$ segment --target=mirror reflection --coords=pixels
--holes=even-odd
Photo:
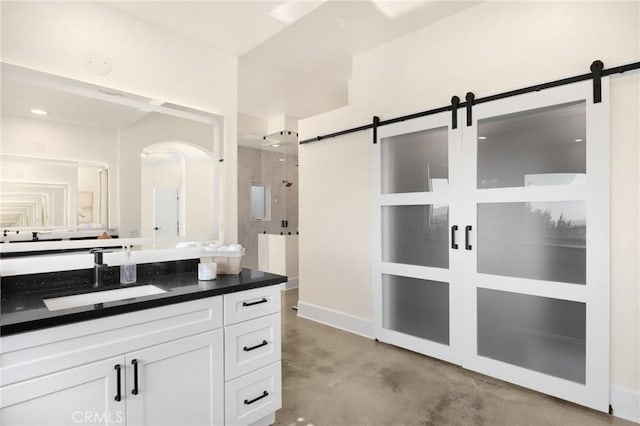
[[[221,117],[211,114],[7,64],[2,64],[2,149],[0,157],[0,218],[3,242],[88,239],[104,236],[124,238],[143,237],[174,240],[212,240],[218,238],[218,164]]]
[[[1,155],[0,162],[2,167],[0,173],[3,191],[0,195],[0,223],[3,228],[51,228],[83,226],[87,228],[105,228],[107,224],[107,187],[108,171],[107,166],[59,160],[48,160],[7,155]]]

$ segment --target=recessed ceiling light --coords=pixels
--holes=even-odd
[[[286,160],[284,158],[280,158],[279,161],[283,162]]]
[[[478,136],[478,140],[485,140],[488,138],[485,136]]]
[[[573,141],[575,142],[583,142],[583,139],[582,138],[578,138]]]
[[[30,113],[37,115],[47,115],[48,113],[47,111],[39,109],[31,109]]]
[[[280,145],[278,144],[272,144],[274,145],[270,145],[275,148],[280,147]]]

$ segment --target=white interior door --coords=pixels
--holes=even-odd
[[[592,83],[588,81],[476,105],[473,109],[473,125],[463,129],[464,181],[463,228],[469,227],[468,248],[465,252],[464,307],[467,325],[465,367],[602,411],[609,410],[609,208],[608,195],[609,175],[608,82],[603,80],[603,102],[592,102]]]
[[[165,187],[154,187],[153,192],[153,225],[154,237],[167,238],[177,237],[179,234],[179,193],[177,189]]]
[[[378,128],[378,140],[373,149],[373,231],[373,298],[374,332],[377,339],[455,363],[460,363],[461,336],[457,322],[461,316],[459,277],[460,250],[451,250],[451,224],[458,222],[455,217],[461,186],[461,129],[451,129],[451,113],[444,113]]]
[[[384,126],[378,130],[378,140],[373,149],[372,217],[374,334],[376,339],[465,366],[470,369],[603,411],[609,410],[609,135],[608,78],[602,80],[602,103],[592,102],[592,83],[588,81],[473,105],[471,125],[466,127],[466,110],[458,114],[458,129],[451,129],[451,113],[444,113]]]

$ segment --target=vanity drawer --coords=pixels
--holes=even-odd
[[[2,337],[0,348],[0,382],[2,386],[83,364],[97,359],[101,359],[199,333],[221,328],[223,320],[223,306],[222,295],[184,302],[60,326]]]
[[[281,363],[277,362],[261,369],[245,375],[226,383],[225,388],[225,425],[247,425],[258,420],[267,415],[272,413],[281,408]]]
[[[224,295],[224,324],[227,325],[236,323],[275,313],[280,311],[280,285],[274,285],[266,287],[234,293]]]
[[[281,359],[281,322],[280,313],[271,315],[229,326],[225,328],[225,379],[229,380],[265,366]]]

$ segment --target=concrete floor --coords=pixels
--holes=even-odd
[[[282,355],[283,393],[283,408],[277,412],[276,424],[288,426],[433,425],[634,425],[629,422],[528,390],[485,376],[406,350],[371,340],[298,317],[291,307],[297,303],[297,290],[283,292],[283,351]]]

